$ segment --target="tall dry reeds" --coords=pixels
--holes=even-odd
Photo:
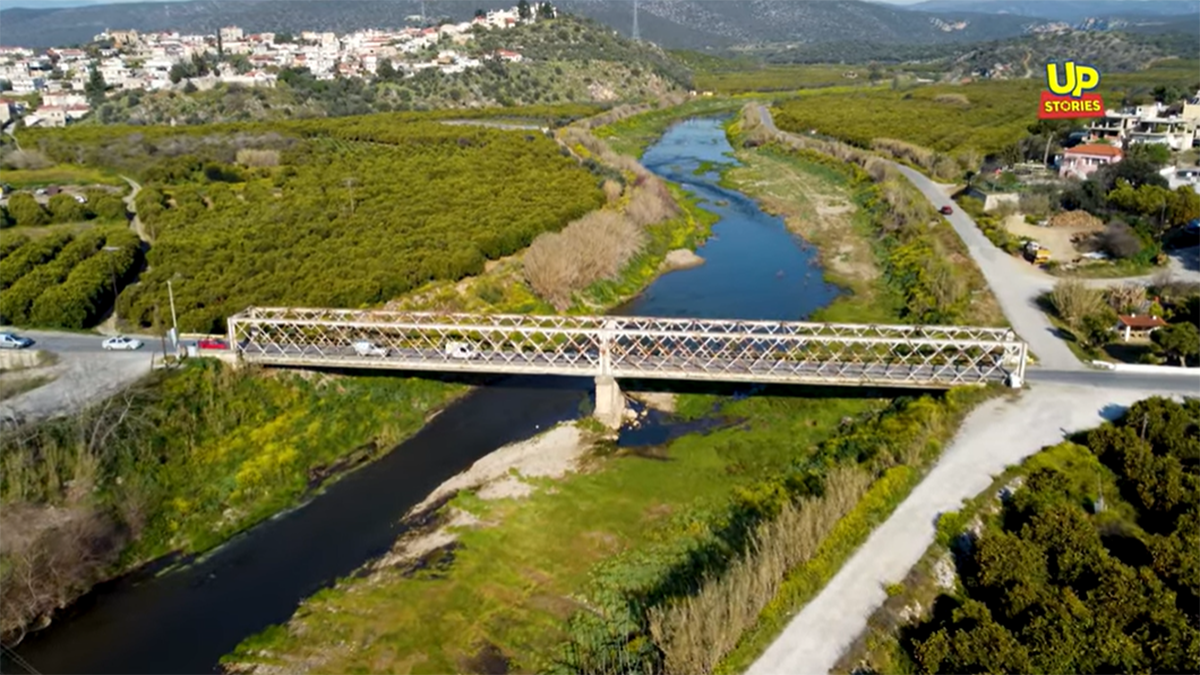
[[[639,252],[645,243],[645,232],[624,215],[611,211],[595,211],[571,223],[559,233],[546,233],[538,236],[523,256],[523,273],[534,292],[561,311],[570,307],[572,294],[600,280],[616,278],[629,260]]]
[[[810,559],[839,520],[851,511],[870,486],[872,479],[867,473],[843,466],[829,472],[824,496],[805,500],[798,505],[787,504],[776,518],[758,527],[745,554],[719,577],[705,580],[696,595],[650,611],[650,626],[653,639],[664,655],[666,673],[681,675],[710,674],[721,658],[735,648],[740,637],[755,624],[760,614],[777,594],[789,570]]]
[[[872,141],[871,148],[876,151],[885,153],[903,161],[909,161],[925,169],[932,169],[936,160],[935,153],[928,149],[902,140],[885,138],[879,138]]]
[[[1088,286],[1082,281],[1075,279],[1068,279],[1057,282],[1050,294],[1050,300],[1058,316],[1071,327],[1075,328],[1081,325],[1084,317],[1099,311],[1106,305],[1105,299],[1102,291]]]
[[[632,223],[640,227],[656,224],[674,217],[679,214],[679,207],[665,184],[661,179],[652,176],[640,178],[632,191],[630,199],[625,209],[625,214]]]

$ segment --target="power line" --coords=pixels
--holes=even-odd
[[[0,643],[0,649],[12,662],[26,671],[30,675],[41,675],[36,669],[12,649]]]

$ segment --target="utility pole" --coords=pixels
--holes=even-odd
[[[179,335],[178,335],[176,311],[174,301],[172,284],[171,280],[167,280],[170,308],[172,320],[172,342],[174,346],[178,346]]]
[[[638,18],[638,0],[633,0],[633,15],[632,34],[632,38],[635,42],[640,40],[640,34]]]

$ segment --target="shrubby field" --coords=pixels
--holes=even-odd
[[[965,154],[973,153],[980,156],[998,151],[1022,138],[1035,112],[1041,82],[1032,80],[990,82],[958,86],[930,86],[907,90],[877,90],[823,95],[819,94],[780,103],[775,110],[775,121],[781,130],[806,134],[813,129],[866,149],[879,139],[892,139],[916,145],[958,160]]]
[[[140,239],[123,224],[85,230],[78,234],[57,231],[40,238],[5,237],[4,256],[0,260],[0,323],[74,329],[89,327],[98,322],[111,307],[115,289],[126,283],[141,261]]]
[[[96,160],[122,165],[143,162],[136,174],[145,182],[135,204],[152,242],[147,259],[150,270],[119,298],[119,315],[139,327],[153,325],[156,307],[166,307],[166,281],[172,279],[180,327],[182,331],[219,332],[226,317],[252,304],[357,307],[381,303],[433,280],[455,280],[481,272],[486,261],[519,252],[541,233],[555,231],[604,203],[598,177],[562,153],[554,141],[537,131],[520,132],[441,124],[409,115],[379,115],[370,117],[276,125],[271,132],[250,126],[173,134],[157,129],[147,133],[123,130],[81,152]],[[49,139],[44,151],[54,155],[71,150]]]
[[[908,587],[888,591],[897,600],[888,613],[895,618],[900,607],[918,607],[915,618],[889,621],[877,615],[863,652],[844,661],[837,671],[938,673],[1023,672],[1092,673],[1117,672],[1195,672],[1200,664],[1200,557],[1200,484],[1196,470],[1200,455],[1200,401],[1153,398],[1136,403],[1119,419],[1036,454],[958,512],[944,515],[939,523],[938,542],[927,557],[951,559],[958,575],[952,588],[911,577]]]

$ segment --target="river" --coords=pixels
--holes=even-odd
[[[201,673],[218,671],[217,660],[249,635],[290,618],[300,601],[388,550],[404,529],[399,519],[439,485],[498,447],[534,436],[547,426],[576,417],[592,386],[590,379],[512,376],[470,393],[380,460],[343,478],[307,504],[259,525],[190,566],[161,576],[140,579],[128,577],[102,585],[60,616],[49,628],[27,637],[16,650],[19,658],[41,673]],[[706,264],[665,275],[615,313],[628,315],[787,320],[801,319],[829,303],[839,291],[824,281],[813,249],[743,195],[719,186],[719,165],[735,163],[720,120],[704,118],[674,124],[642,157],[647,168],[707,201],[704,207],[720,216],[710,240],[697,251]],[[3,672],[23,670],[5,657]]]

